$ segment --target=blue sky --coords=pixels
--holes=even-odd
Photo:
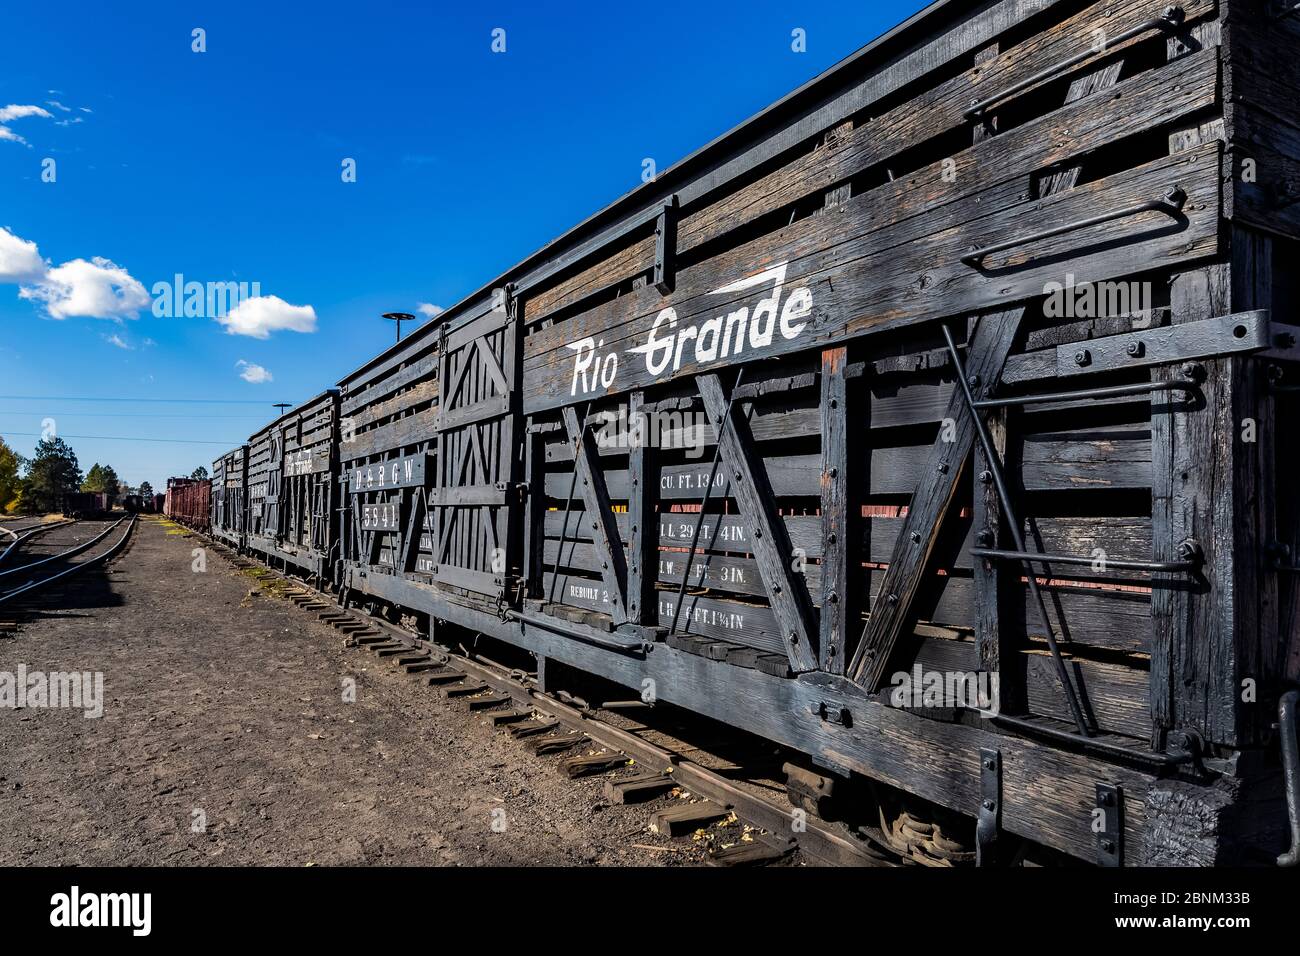
[[[187,473],[245,438],[276,412],[269,406],[313,396],[392,342],[393,328],[379,313],[453,304],[574,224],[639,184],[645,157],[663,169],[839,60],[920,8],[918,0],[871,3],[678,2],[597,4],[132,2],[9,5],[0,44],[0,436],[27,455],[49,418],[84,465],[108,461],[131,484]],[[256,281],[264,299],[226,325],[209,317],[156,317],[151,302],[155,284],[179,273],[192,282]],[[806,53],[790,49],[795,28],[806,30]],[[506,53],[490,50],[495,28],[505,29]],[[341,181],[345,158],[356,161],[356,182]],[[205,30],[206,52],[192,51],[194,28]]]

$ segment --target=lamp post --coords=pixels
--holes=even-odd
[[[412,321],[416,318],[413,314],[402,312],[392,312],[383,314],[384,319],[395,321],[397,328],[397,337],[396,341],[400,344],[401,338],[401,323],[404,321]]]

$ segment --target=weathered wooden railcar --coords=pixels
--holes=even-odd
[[[247,473],[248,445],[242,445],[212,462],[212,488],[210,500],[211,512],[210,519],[211,535],[238,550],[243,550],[246,543],[247,497]]]
[[[1296,568],[1300,512],[1283,484],[1298,452],[1279,429],[1297,409],[1296,251],[1300,228],[1300,22],[1263,1],[953,0],[936,4],[565,235],[341,382],[341,584],[350,596],[429,614],[795,747],[822,768],[875,780],[914,816],[956,811],[986,862],[1018,840],[1097,863],[1209,863],[1266,858],[1287,837],[1276,746],[1279,696],[1300,677]],[[248,482],[264,468],[255,438]]]
[[[248,550],[326,581],[337,560],[337,516],[336,506],[339,438],[338,391],[332,388],[288,412],[250,438],[246,455],[247,508],[245,544]]]

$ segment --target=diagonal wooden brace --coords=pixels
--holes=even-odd
[[[738,406],[729,408],[719,376],[710,373],[697,376],[696,381],[708,415],[719,437],[723,467],[741,513],[750,524],[753,553],[786,647],[791,669],[796,672],[812,671],[817,667],[814,618],[805,578],[791,568],[793,551],[784,523],[777,512],[763,462],[755,450],[749,423]],[[724,429],[723,422],[728,414],[731,418]]]
[[[851,679],[871,692],[878,688],[885,675],[895,646],[912,617],[912,608],[920,590],[945,518],[951,513],[962,473],[968,464],[975,438],[975,422],[960,389],[955,389],[937,442],[932,446],[922,478],[913,496],[870,614],[865,634],[854,654],[849,671]],[[970,340],[965,361],[976,400],[987,396],[999,378],[1021,322],[1023,308],[981,316]]]
[[[620,625],[627,621],[626,583],[627,579],[626,558],[609,498],[603,472],[600,467],[597,450],[591,441],[583,440],[586,421],[580,422],[573,406],[563,408],[563,417],[569,440],[575,450],[574,465],[577,475],[577,484],[583,499],[585,511],[583,519],[590,524],[594,549],[601,563],[601,572],[604,585],[610,596],[614,625]]]

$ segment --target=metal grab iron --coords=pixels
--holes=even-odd
[[[1088,59],[1145,33],[1158,29],[1171,29],[1180,26],[1186,17],[1182,8],[1177,6],[1169,6],[1158,16],[1135,26],[1104,42],[1101,49],[1090,49],[1074,55],[1012,85],[996,94],[974,102],[962,115],[967,119],[975,119],[995,104],[1007,99],[1024,90],[1064,72]]]
[[[1067,223],[977,249],[963,256],[961,262],[976,268],[981,260],[994,253],[1059,236],[1068,233],[1149,212],[1160,212],[1175,218],[1179,216],[1187,197],[1185,192],[1178,186],[1169,190],[1163,198],[1136,203],[1110,212]]]

